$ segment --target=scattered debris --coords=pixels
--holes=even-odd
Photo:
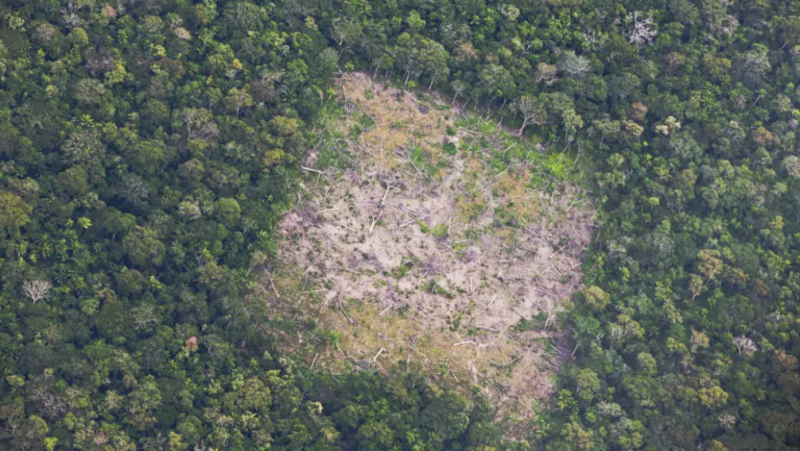
[[[526,160],[511,161],[510,154],[519,150],[494,136],[506,131],[483,132],[455,126],[456,113],[397,90],[379,85],[363,74],[347,74],[342,80],[350,111],[344,127],[367,116],[374,124],[348,141],[348,168],[338,171],[303,167],[303,171],[328,175],[316,185],[307,187],[301,201],[279,226],[283,281],[295,280],[299,291],[323,295],[290,296],[297,312],[317,319],[322,329],[335,331],[334,346],[312,351],[308,357],[317,368],[340,372],[350,368],[386,370],[401,362],[417,366],[437,380],[450,373],[455,384],[465,390],[477,385],[506,412],[528,419],[534,412],[528,407],[554,390],[553,376],[562,355],[569,356],[569,349],[560,349],[560,334],[554,321],[563,304],[580,285],[580,257],[591,239],[594,211],[579,189],[555,178]],[[545,178],[553,187],[550,192],[534,189],[531,180]],[[493,167],[492,158],[498,155],[509,163],[502,171]],[[271,274],[264,286],[276,289]],[[531,152],[540,152],[529,142]]]

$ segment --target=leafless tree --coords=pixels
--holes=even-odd
[[[185,108],[182,114],[186,129],[188,138],[195,139],[209,140],[214,138],[219,134],[219,129],[213,118],[213,114],[208,109]]]
[[[565,51],[559,63],[559,70],[569,76],[574,78],[578,78],[589,72],[591,68],[591,62],[585,57],[577,55],[572,51]]]
[[[34,304],[40,300],[47,297],[53,285],[48,281],[36,279],[37,280],[25,281],[23,284],[23,292],[25,296],[32,300]]]
[[[592,49],[596,49],[604,39],[603,40],[603,35],[599,34],[596,30],[590,30],[586,29],[582,34],[583,39]]]
[[[733,338],[733,343],[736,347],[739,354],[743,354],[748,355],[754,353],[757,349],[755,342],[751,339],[747,337],[743,336],[738,336]]]
[[[520,98],[517,104],[517,109],[522,116],[523,122],[517,133],[518,136],[521,136],[526,126],[532,124],[538,124],[545,114],[545,110],[539,101],[535,98],[526,94]]]
[[[796,156],[792,155],[785,158],[782,163],[783,167],[789,175],[796,178],[800,178],[800,158]]]
[[[463,92],[468,89],[468,85],[462,81],[460,80],[456,80],[451,83],[451,87],[455,93],[455,94],[451,103],[454,103],[459,95]]]
[[[720,423],[720,425],[724,427],[729,430],[735,425],[736,421],[736,417],[730,414],[723,414],[725,415],[721,415],[718,419]]]
[[[82,22],[81,18],[77,14],[78,7],[75,1],[69,1],[67,6],[61,9],[62,19],[65,23],[68,28],[74,28],[80,26]]]
[[[630,44],[635,44],[636,46],[641,48],[645,43],[652,44],[653,40],[657,34],[657,30],[654,27],[654,20],[651,16],[643,20],[641,20],[640,12],[634,12],[632,17],[633,25],[631,29],[625,34]]]
[[[67,404],[64,398],[55,394],[52,388],[46,384],[34,383],[28,390],[28,397],[33,403],[36,409],[40,411],[46,418],[55,418],[67,410]]]
[[[737,31],[740,26],[739,20],[734,15],[723,14],[711,21],[708,25],[711,32],[715,37],[720,38],[731,36]]]

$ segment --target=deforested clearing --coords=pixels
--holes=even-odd
[[[590,241],[595,211],[590,200],[577,184],[573,161],[561,153],[549,152],[546,145],[507,132],[495,120],[486,120],[473,113],[462,112],[447,99],[413,93],[374,82],[367,74],[346,74],[338,85],[344,116],[328,122],[318,145],[303,164],[306,176],[298,202],[280,225],[279,265],[264,277],[263,295],[270,296],[274,313],[293,319],[298,325],[297,337],[287,333],[280,340],[319,371],[379,370],[388,374],[406,367],[423,371],[433,380],[484,393],[503,413],[524,419],[535,415],[537,402],[553,393],[553,373],[572,350],[562,345],[558,318],[564,304],[581,285],[581,256]]]

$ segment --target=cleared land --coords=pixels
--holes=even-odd
[[[543,145],[520,140],[494,123],[468,118],[438,97],[417,98],[413,94],[376,83],[364,74],[349,74],[341,79],[339,94],[347,115],[326,125],[325,135],[304,164],[308,176],[295,209],[284,218],[279,231],[284,237],[279,247],[280,265],[265,274],[263,290],[275,314],[295,321],[298,335],[284,334],[281,341],[316,369],[337,372],[370,368],[390,373],[406,365],[419,367],[437,381],[449,381],[466,390],[480,390],[510,415],[528,418],[535,413],[536,403],[553,392],[552,374],[568,350],[560,349],[557,317],[563,303],[580,285],[581,254],[590,241],[594,210],[580,189],[567,182],[573,164],[562,155],[546,153]]]

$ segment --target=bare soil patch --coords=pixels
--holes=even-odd
[[[518,139],[496,126],[469,119],[450,108],[448,101],[433,97],[426,98],[378,84],[363,74],[347,74],[341,79],[340,94],[347,115],[329,126],[326,137],[305,163],[304,191],[295,208],[281,223],[280,266],[265,276],[264,295],[271,296],[275,312],[307,325],[298,329],[297,337],[286,335],[282,341],[316,369],[338,372],[366,368],[389,372],[411,365],[428,373],[431,379],[451,382],[465,390],[480,390],[502,408],[501,412],[528,419],[535,414],[537,402],[551,394],[554,374],[565,351],[559,348],[558,316],[563,304],[580,285],[581,256],[590,239],[595,211],[580,189],[553,175],[564,166],[545,153],[543,146]]]

